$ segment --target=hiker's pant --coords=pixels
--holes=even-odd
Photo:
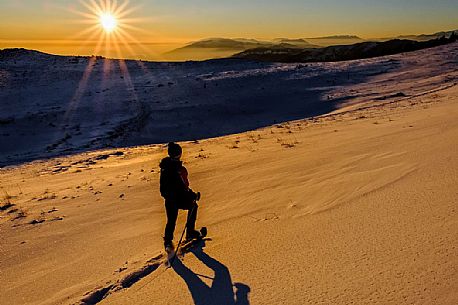
[[[181,202],[179,203],[166,200],[165,202],[165,206],[167,218],[167,223],[165,228],[164,239],[166,241],[172,241],[176,224],[179,209],[180,210],[186,210],[188,211],[186,228],[188,232],[195,230],[195,222],[196,224],[198,206],[195,201]]]

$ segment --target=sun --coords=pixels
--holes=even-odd
[[[145,19],[132,16],[132,14],[141,8],[138,6],[131,7],[130,0],[79,0],[79,4],[81,11],[75,7],[68,7],[71,12],[82,17],[75,21],[78,23],[85,24],[85,28],[75,35],[72,39],[78,39],[85,36],[84,46],[94,42],[94,50],[92,54],[108,57],[116,57],[121,58],[125,56],[123,52],[128,52],[133,55],[136,54],[131,45],[139,46],[146,54],[150,51],[138,41],[131,33],[134,31],[144,31],[133,25],[136,23],[143,23]]]
[[[115,30],[118,24],[118,20],[117,19],[113,14],[109,13],[102,13],[101,15],[100,13],[99,20],[100,24],[104,30],[108,33],[110,33]]]

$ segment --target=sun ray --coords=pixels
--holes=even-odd
[[[85,47],[95,42],[94,46],[97,46],[100,40],[97,40],[96,43],[93,39],[97,36],[100,36],[100,34],[99,32],[95,32],[86,40],[79,46],[78,51],[81,51]]]
[[[145,53],[150,51],[133,36],[128,31],[136,31],[140,33],[141,29],[132,25],[146,20],[143,18],[135,18],[131,15],[140,9],[140,6],[131,6],[129,0],[78,0],[85,11],[80,11],[76,9],[70,9],[74,14],[84,18],[77,23],[90,25],[86,29],[74,35],[73,39],[83,37],[87,34],[87,39],[82,43],[82,47],[95,42],[93,53],[95,55],[103,55],[107,60],[111,57],[116,56],[123,59],[125,51],[136,58],[135,50],[141,49]],[[93,72],[95,60],[91,60],[83,75],[70,105],[68,115],[76,107],[86,88],[88,80]],[[103,78],[106,80],[112,68],[109,61],[105,61],[103,67]],[[121,73],[124,74],[129,73],[126,63],[120,63]]]
[[[128,5],[129,5],[129,1],[125,0],[115,11],[114,9],[114,14],[117,15],[118,15],[125,10]]]
[[[135,7],[130,8],[126,10],[120,12],[116,15],[120,18],[122,18],[129,15],[138,10],[139,10],[140,7],[139,6],[135,6]]]
[[[94,64],[96,60],[93,56],[88,60],[88,64],[85,70],[74,94],[70,101],[63,118],[62,124],[64,124],[68,122],[71,116],[79,103],[80,100],[85,91],[88,82],[93,69],[94,69]]]
[[[119,26],[122,29],[127,29],[135,31],[139,33],[147,34],[151,33],[146,30],[132,25],[130,24],[123,23],[123,24]]]
[[[117,36],[117,40],[129,51],[131,55],[134,55],[134,52],[131,46],[126,42],[124,37],[119,32],[115,34]],[[117,49],[119,50],[119,44],[116,44]]]
[[[105,0],[99,0],[99,6],[101,7],[102,11],[106,11],[106,5]]]
[[[137,107],[141,108],[141,103],[140,103],[137,95],[134,90],[135,88],[132,81],[127,65],[124,59],[121,59],[121,51],[119,47],[116,43],[115,48],[119,58],[118,62],[121,73],[123,77],[124,82],[128,91],[130,91],[132,98],[133,96],[133,101],[135,102]],[[138,110],[141,111],[141,109]]]
[[[83,0],[79,0],[78,2],[87,9],[92,12],[93,12],[94,5],[91,6],[88,2]]]
[[[118,0],[114,0],[112,1],[112,5],[111,9],[113,13],[114,12],[117,10],[118,6]]]
[[[118,59],[120,59],[122,55],[121,56],[121,51],[118,43],[117,45],[116,43],[115,48]],[[117,35],[116,33],[115,35]]]
[[[88,34],[91,34],[91,36],[94,36],[100,33],[97,31],[99,30],[99,26],[100,25],[96,24],[90,27],[75,34],[68,39],[76,39],[84,36]]]
[[[88,81],[93,70],[95,66],[96,61],[96,57],[90,57],[88,61],[88,63],[87,67],[86,67],[82,77],[73,97],[72,98],[70,102],[70,104],[65,114],[65,119],[69,119],[68,118],[76,107],[85,91],[87,86]],[[95,53],[98,53],[103,42],[103,39],[99,39],[99,40],[95,48]]]
[[[130,41],[139,47],[144,51],[148,53],[151,51],[143,45],[136,39],[131,35],[129,33],[122,29],[119,29],[120,34],[121,33],[129,39],[130,39]]]
[[[73,20],[68,22],[71,24],[79,24],[90,25],[94,25],[94,21],[92,20],[91,20],[85,19],[87,20]]]
[[[110,10],[111,8],[111,1],[109,0],[104,0],[104,11],[112,11]]]
[[[147,20],[143,18],[135,18],[131,15],[139,10],[139,6],[130,7],[130,0],[78,0],[86,11],[71,10],[75,15],[84,18],[77,23],[88,24],[87,28],[75,34],[74,38],[87,36],[86,40],[79,47],[94,43],[93,55],[87,59],[87,65],[82,72],[81,78],[75,89],[74,93],[66,108],[61,127],[65,128],[65,124],[70,124],[73,119],[79,112],[80,104],[92,101],[89,105],[84,104],[85,107],[92,105],[97,109],[101,110],[105,107],[106,100],[103,95],[98,95],[89,100],[84,96],[96,87],[102,91],[111,84],[111,75],[120,74],[128,93],[131,94],[132,106],[138,107],[137,113],[144,115],[145,111],[135,91],[135,86],[129,68],[133,66],[133,61],[124,60],[126,54],[130,54],[134,58],[138,58],[139,50],[148,54],[152,52],[139,42],[130,32],[134,31],[146,33],[139,28],[133,25]],[[135,71],[139,70],[151,77],[151,73],[141,61],[135,60],[135,62],[141,69],[134,67]],[[104,55],[102,67],[98,64],[100,60],[99,55]],[[114,60],[112,56],[116,56],[120,60]],[[93,84],[97,79],[100,84]]]
[[[95,0],[88,0],[91,2],[89,3],[85,2],[87,1],[81,0],[79,2],[84,5],[87,9],[95,15],[99,14],[102,10],[102,9],[99,5]]]
[[[79,16],[87,18],[87,19],[83,21],[85,21],[93,19],[94,15],[89,13],[79,11],[75,9],[70,9],[69,11],[72,13],[79,15]]]
[[[141,23],[151,20],[150,18],[118,18],[119,22],[123,24]]]

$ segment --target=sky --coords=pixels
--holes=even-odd
[[[130,0],[124,9],[130,12],[126,17],[125,41],[132,45],[140,43],[149,48],[153,45],[158,54],[173,45],[210,37],[238,37],[264,39],[270,39],[279,37],[302,38],[344,34],[356,35],[365,38],[393,37],[406,34],[434,33],[440,31],[458,29],[458,0],[452,0],[302,0],[137,0]],[[66,53],[76,46],[80,48],[83,41],[91,40],[85,44],[94,47],[100,37],[91,37],[91,32],[83,32],[90,26],[88,18],[79,13],[90,13],[83,3],[110,1],[88,0],[56,0],[52,1],[36,0],[0,0],[0,47],[28,47],[39,46],[53,50],[57,53]],[[125,0],[110,0],[121,5]]]

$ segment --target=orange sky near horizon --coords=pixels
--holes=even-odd
[[[188,42],[210,37],[251,38],[266,40],[280,37],[301,38],[346,34],[359,36],[367,39],[374,38],[393,37],[406,34],[428,34],[442,31],[458,29],[458,2],[445,0],[432,4],[425,0],[404,0],[402,4],[392,0],[381,1],[369,0],[365,1],[355,0],[340,1],[334,0],[314,0],[310,1],[284,0],[281,5],[271,0],[259,0],[245,1],[239,0],[223,1],[198,0],[185,2],[176,0],[160,1],[131,1],[97,0],[75,1],[5,0],[0,3],[0,48],[19,47],[34,49],[56,54],[71,55],[93,55],[100,37],[83,34],[92,21],[83,15],[91,12],[82,2],[106,8],[116,2],[118,7],[126,3],[124,7],[126,24],[124,40],[130,47],[123,44],[118,44],[124,58],[160,59],[162,53],[180,46]],[[113,50],[104,45],[96,52],[102,55],[113,55]],[[111,39],[114,43],[118,39]]]

